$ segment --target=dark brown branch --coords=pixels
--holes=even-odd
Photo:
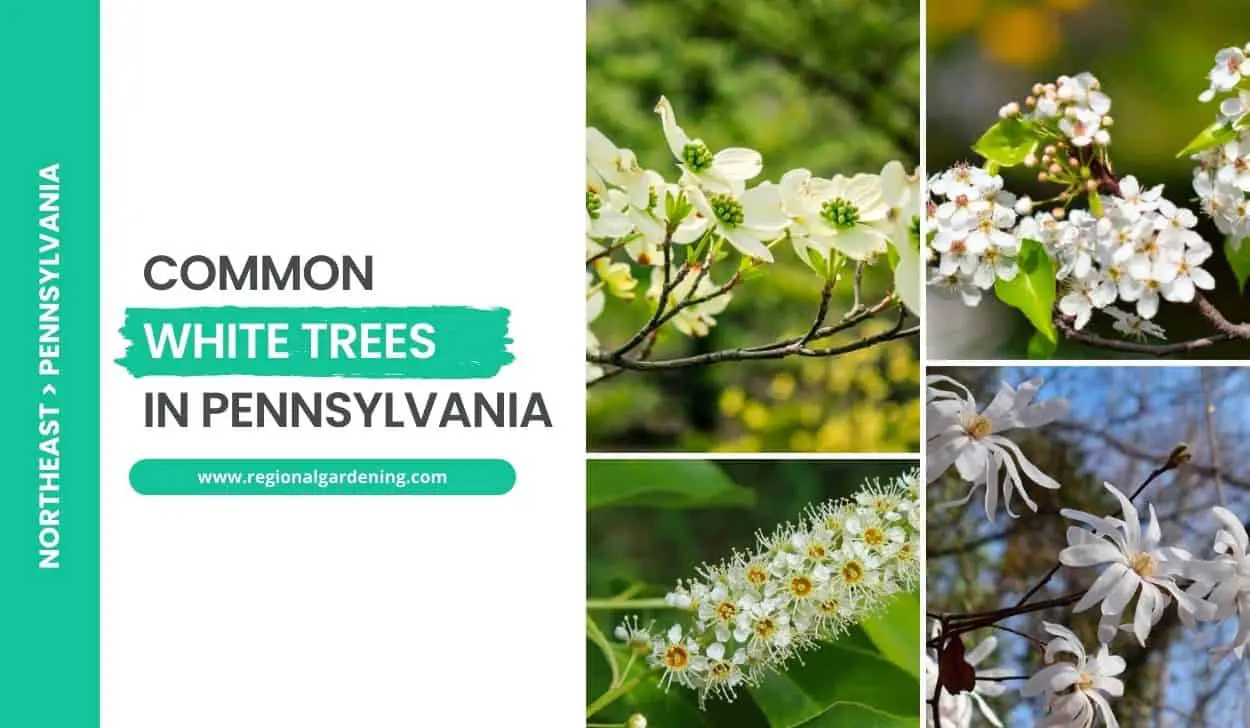
[[[1055,316],[1056,325],[1064,332],[1065,338],[1086,345],[1121,352],[1148,356],[1163,357],[1200,350],[1218,344],[1234,340],[1233,336],[1226,334],[1217,334],[1181,342],[1165,344],[1150,344],[1107,338],[1088,332],[1074,329],[1070,323],[1060,316]]]

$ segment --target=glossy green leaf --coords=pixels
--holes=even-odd
[[[919,599],[915,592],[894,595],[887,609],[876,617],[863,621],[860,625],[884,658],[916,677],[920,676],[920,640],[916,637],[922,628]]]
[[[1001,120],[989,129],[973,146],[974,151],[999,167],[1011,167],[1022,163],[1038,147],[1040,140],[1032,124],[1018,117],[1012,117]]]
[[[1031,359],[1049,359],[1054,355],[1058,347],[1058,342],[1049,338],[1044,334],[1038,331],[1034,331],[1030,337],[1027,347],[1027,356]]]
[[[878,653],[832,643],[805,655],[802,664],[795,663],[783,672],[769,675],[759,686],[750,689],[750,694],[772,728],[819,728],[838,726],[877,726],[884,728],[916,725],[918,721],[920,686],[918,678],[890,662]],[[919,621],[911,631],[919,649]]]
[[[1232,125],[1222,122],[1216,122],[1205,129],[1177,154],[1177,158],[1184,158],[1233,141],[1238,138],[1238,132]]]
[[[1239,246],[1234,247],[1234,239],[1226,240],[1224,248],[1226,257],[1237,279],[1239,286],[1239,290],[1244,290],[1247,281],[1250,277],[1250,239],[1242,239]]]
[[[1040,333],[1053,343],[1058,341],[1052,315],[1056,294],[1056,280],[1054,267],[1041,243],[1031,240],[1024,240],[1017,261],[1020,270],[1011,281],[996,280],[994,286],[997,297],[1003,302],[1022,312]]]
[[[587,463],[587,509],[607,507],[644,506],[673,509],[716,507],[748,507],[754,504],[754,492],[732,481],[718,465],[704,461],[595,461]]]

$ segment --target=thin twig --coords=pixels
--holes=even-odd
[[[1086,331],[1074,329],[1070,323],[1060,316],[1055,316],[1055,323],[1064,332],[1065,338],[1090,346],[1115,351],[1157,357],[1163,357],[1200,350],[1218,344],[1234,340],[1234,337],[1228,334],[1217,334],[1185,341],[1166,344],[1150,344],[1107,338]]]

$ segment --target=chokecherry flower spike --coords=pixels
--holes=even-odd
[[[851,498],[811,506],[798,522],[780,525],[771,535],[760,534],[755,548],[698,570],[698,576],[680,582],[665,598],[672,607],[688,611],[688,618],[657,634],[630,616],[614,631],[618,640],[647,655],[649,665],[661,672],[660,685],[676,685],[697,691],[701,704],[710,698],[732,700],[740,688],[758,684],[768,673],[781,670],[804,652],[838,636],[855,623],[879,612],[895,593],[915,588],[919,580],[919,472],[915,471],[885,483],[873,481]]]

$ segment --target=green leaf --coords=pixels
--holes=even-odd
[[[1091,190],[1088,194],[1089,203],[1091,214],[1097,217],[1102,217],[1104,213],[1102,202],[1097,190]]]
[[[1027,347],[1027,356],[1031,359],[1049,359],[1054,355],[1058,347],[1058,342],[1050,339],[1041,332],[1034,331],[1030,337]]]
[[[1234,141],[1238,136],[1237,130],[1230,124],[1223,122],[1216,122],[1205,129],[1177,154],[1177,158],[1183,158]]]
[[[887,247],[887,261],[890,269],[892,270],[896,269],[900,259],[897,251],[893,244]]]
[[[1020,164],[1036,149],[1040,142],[1033,124],[1018,117],[1012,117],[1001,120],[989,129],[974,145],[972,149],[993,164],[1002,167],[1011,167]]]
[[[994,286],[997,297],[1003,302],[1021,311],[1037,329],[1052,343],[1058,343],[1057,334],[1051,317],[1056,295],[1056,280],[1053,265],[1041,243],[1031,240],[1024,240],[1017,261],[1020,270],[1011,281],[996,280]]]
[[[920,674],[920,642],[917,635],[923,627],[920,617],[919,599],[915,591],[894,596],[886,610],[877,616],[864,621],[860,625],[884,657],[897,666],[918,678]]]
[[[794,663],[784,672],[771,674],[749,692],[772,728],[839,728],[844,726],[892,728],[917,725],[921,685],[916,677],[891,663],[877,653],[835,643],[831,643],[805,655],[802,664]],[[919,650],[919,619],[911,629],[911,637]]]
[[[1242,239],[1238,246],[1234,239],[1230,238],[1225,241],[1225,255],[1238,281],[1240,291],[1244,291],[1247,281],[1250,277],[1250,239]]]
[[[722,507],[751,507],[755,501],[755,492],[734,482],[714,463],[703,461],[604,461],[596,460],[587,463],[587,510],[604,507],[645,506],[672,509]]]

